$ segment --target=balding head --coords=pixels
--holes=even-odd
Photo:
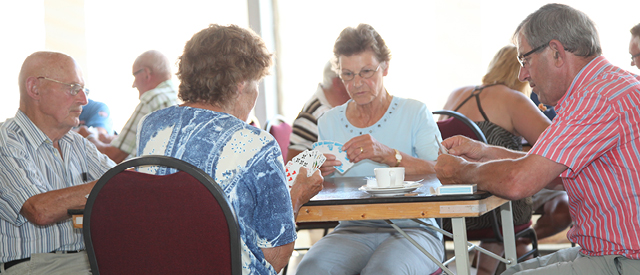
[[[55,142],[65,134],[73,127],[78,125],[82,106],[87,104],[87,92],[80,92],[73,95],[71,86],[74,84],[84,86],[84,82],[80,68],[73,58],[65,54],[53,52],[36,52],[25,59],[19,75],[20,103],[20,110],[41,130]]]
[[[169,59],[164,55],[158,51],[154,50],[150,50],[137,57],[133,64],[132,71],[136,79],[133,86],[139,90],[141,94],[156,87],[156,86],[165,81],[171,79],[171,65]]]
[[[169,59],[164,55],[158,51],[154,50],[150,50],[145,52],[136,58],[134,65],[142,67],[146,67],[150,69],[152,73],[164,78],[167,80],[171,78],[171,65]]]
[[[50,52],[43,51],[39,52],[35,52],[26,58],[21,68],[19,76],[19,88],[22,96],[26,91],[26,82],[29,77],[35,77],[46,76],[50,78],[58,79],[65,73],[65,69],[69,68],[69,66],[76,66],[75,61],[73,58],[65,54],[57,52]]]

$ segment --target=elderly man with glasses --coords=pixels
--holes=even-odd
[[[36,52],[24,60],[19,76],[20,103],[16,116],[4,122],[0,128],[0,263],[0,274],[90,274],[89,263],[85,252],[82,232],[74,228],[66,209],[83,207],[89,194],[97,179],[115,163],[97,150],[95,146],[70,129],[78,125],[82,106],[87,104],[89,90],[85,88],[81,70],[73,58],[62,53],[48,52]]]
[[[461,137],[453,137],[443,142],[450,154],[439,155],[435,169],[442,184],[476,183],[479,189],[513,200],[529,196],[544,188],[564,188],[569,198],[571,217],[575,224],[566,235],[579,247],[563,249],[551,254],[521,263],[507,270],[504,274],[514,274],[522,271],[527,274],[640,274],[640,152],[640,115],[638,111],[640,104],[640,77],[614,66],[603,56],[595,24],[583,13],[563,4],[548,4],[528,16],[518,27],[513,38],[521,54],[518,58],[521,64],[519,79],[528,81],[542,103],[556,107],[557,116],[528,153],[517,152],[477,143]]]

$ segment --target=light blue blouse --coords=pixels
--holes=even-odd
[[[435,161],[438,155],[438,143],[441,139],[441,135],[431,113],[427,108],[425,104],[416,100],[393,97],[390,106],[382,118],[374,124],[366,128],[359,128],[352,125],[345,115],[346,109],[350,101],[329,111],[319,118],[318,122],[319,132],[319,140],[326,140],[344,143],[357,136],[369,134],[380,143],[420,159]],[[344,175],[336,171],[327,177],[337,177],[374,176],[374,168],[389,166],[369,160],[364,160],[354,164]],[[341,222],[341,226],[347,225],[388,226],[384,221],[350,221],[348,222]],[[409,220],[393,220],[402,227],[415,227],[419,225]],[[435,224],[434,219],[425,219],[426,223]]]

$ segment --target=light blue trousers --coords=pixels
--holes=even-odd
[[[346,275],[355,274],[376,274],[380,275],[391,274],[403,274],[428,275],[437,270],[438,266],[393,228],[381,227],[347,226],[338,226],[333,232],[324,237],[315,244],[311,248],[304,256],[295,274],[305,275],[324,274]],[[442,241],[429,230],[422,228],[402,228],[405,232],[437,259],[443,259],[444,250]]]
[[[572,248],[562,249],[554,253],[545,256],[532,259],[514,266],[506,270],[502,275],[509,275],[513,274],[524,275],[539,275],[562,274],[588,275],[623,274],[640,274],[640,260],[632,260],[619,255],[597,256],[589,256],[579,253],[580,247],[574,247]]]

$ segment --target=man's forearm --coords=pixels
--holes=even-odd
[[[529,155],[523,158],[499,160],[480,163],[467,163],[460,171],[465,182],[478,184],[478,189],[488,191],[495,195],[512,200],[522,199],[532,195],[548,185],[552,182],[559,182],[558,176],[568,167],[537,155]]]
[[[488,146],[484,149],[485,151],[485,155],[484,153],[485,161],[511,159],[517,159],[526,156],[526,153],[521,151],[516,151],[504,148],[505,147],[495,146]]]
[[[33,196],[25,202],[20,212],[24,216],[33,224],[42,225],[50,224],[65,220],[69,218],[67,211],[68,209],[79,208],[83,208],[86,203],[86,195],[89,194],[96,182],[94,181],[89,183],[43,193]]]
[[[503,160],[490,161],[482,163],[468,163],[461,171],[464,182],[477,184],[479,190],[487,191],[500,197],[512,200],[522,199],[531,195],[537,192],[536,187],[532,186],[532,178],[528,176],[526,170],[522,169],[520,163],[514,160],[507,159]]]

